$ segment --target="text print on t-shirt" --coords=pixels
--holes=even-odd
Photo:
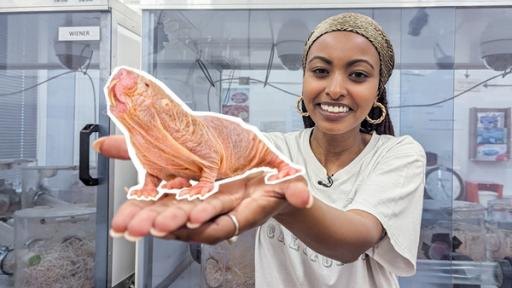
[[[343,263],[324,256],[317,253],[310,249],[303,243],[294,235],[290,233],[285,234],[282,229],[278,228],[275,224],[271,223],[267,223],[265,229],[266,234],[267,238],[281,243],[291,250],[293,250],[301,254],[305,258],[314,263],[317,263],[325,268],[338,267],[344,265]]]

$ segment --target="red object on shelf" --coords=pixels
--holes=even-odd
[[[503,196],[503,186],[502,184],[494,183],[482,183],[477,182],[465,181],[466,200],[471,202],[480,203],[479,199],[478,192],[484,190],[497,192],[498,198],[502,198]]]

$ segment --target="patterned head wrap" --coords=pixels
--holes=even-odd
[[[369,17],[361,14],[353,13],[343,13],[326,19],[316,26],[307,39],[304,50],[302,65],[305,71],[306,59],[309,51],[312,45],[318,38],[327,33],[337,31],[346,31],[356,33],[364,37],[372,43],[378,53],[380,61],[379,93],[381,92],[390,77],[394,67],[394,53],[392,45],[389,39],[379,24]]]

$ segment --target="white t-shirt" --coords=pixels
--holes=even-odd
[[[284,134],[280,133],[265,134],[269,140],[295,163],[305,167],[309,189],[317,199],[341,210],[359,209],[370,213],[379,219],[387,233],[385,238],[352,263],[344,264],[319,254],[309,248],[285,228],[272,218],[259,228],[256,237],[255,264],[255,279],[257,288],[302,287],[360,287],[364,288],[379,287],[399,287],[396,276],[406,276],[414,274],[420,230],[426,160],[424,149],[409,136],[396,137],[374,133],[364,150],[347,166],[333,175],[334,184],[329,189],[318,184],[318,179],[327,182],[326,171],[314,155],[309,144],[309,139],[312,129]],[[336,225],[336,219],[332,219],[332,225]]]

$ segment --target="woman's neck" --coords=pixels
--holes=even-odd
[[[345,167],[349,164],[361,153],[368,143],[372,135],[362,133],[358,131],[335,135],[323,133],[317,129],[313,129],[310,139],[310,146],[315,156],[326,170],[328,175],[332,175]]]

